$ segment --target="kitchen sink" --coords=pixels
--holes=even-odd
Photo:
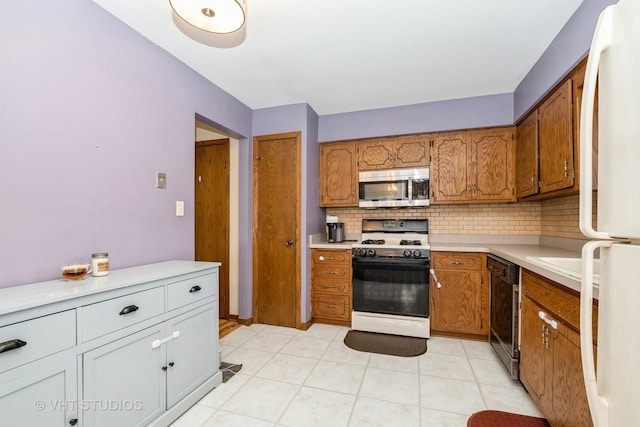
[[[579,280],[582,278],[582,258],[552,257],[536,257],[530,256],[524,258],[529,261],[554,271],[558,273],[570,276]],[[599,259],[594,259],[593,268],[593,280],[595,284],[599,284]]]

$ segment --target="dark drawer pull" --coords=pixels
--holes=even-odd
[[[19,339],[15,339],[13,340],[8,341],[1,343],[0,344],[0,353],[2,353],[17,349],[27,345],[27,342],[23,341]]]
[[[200,291],[202,288],[198,285],[196,285],[192,287],[189,291],[189,293],[192,293]]]
[[[125,307],[120,311],[119,315],[125,315],[136,311],[140,308],[139,307],[135,305],[131,305],[126,307]]]

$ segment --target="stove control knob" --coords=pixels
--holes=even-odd
[[[375,249],[369,249],[366,251],[366,255],[369,256],[375,256],[376,252]]]
[[[419,258],[421,255],[421,251],[419,250],[415,250],[413,251],[413,255],[415,258]]]
[[[360,249],[357,249],[357,254],[360,256],[365,256],[366,254],[366,249],[362,248],[358,248]]]
[[[411,257],[412,255],[412,251],[408,249],[406,249],[405,251],[404,249],[403,256],[406,257]]]

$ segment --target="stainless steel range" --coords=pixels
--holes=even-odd
[[[430,259],[430,251],[428,241],[428,219],[408,219],[404,220],[384,219],[362,219],[362,242],[353,245],[352,254],[353,280],[352,284],[353,296],[352,329],[391,334],[429,338],[430,333],[429,318],[429,282],[428,275]]]

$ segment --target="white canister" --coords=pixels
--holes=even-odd
[[[92,256],[92,276],[106,276],[109,272],[109,268],[108,253],[93,253]]]

